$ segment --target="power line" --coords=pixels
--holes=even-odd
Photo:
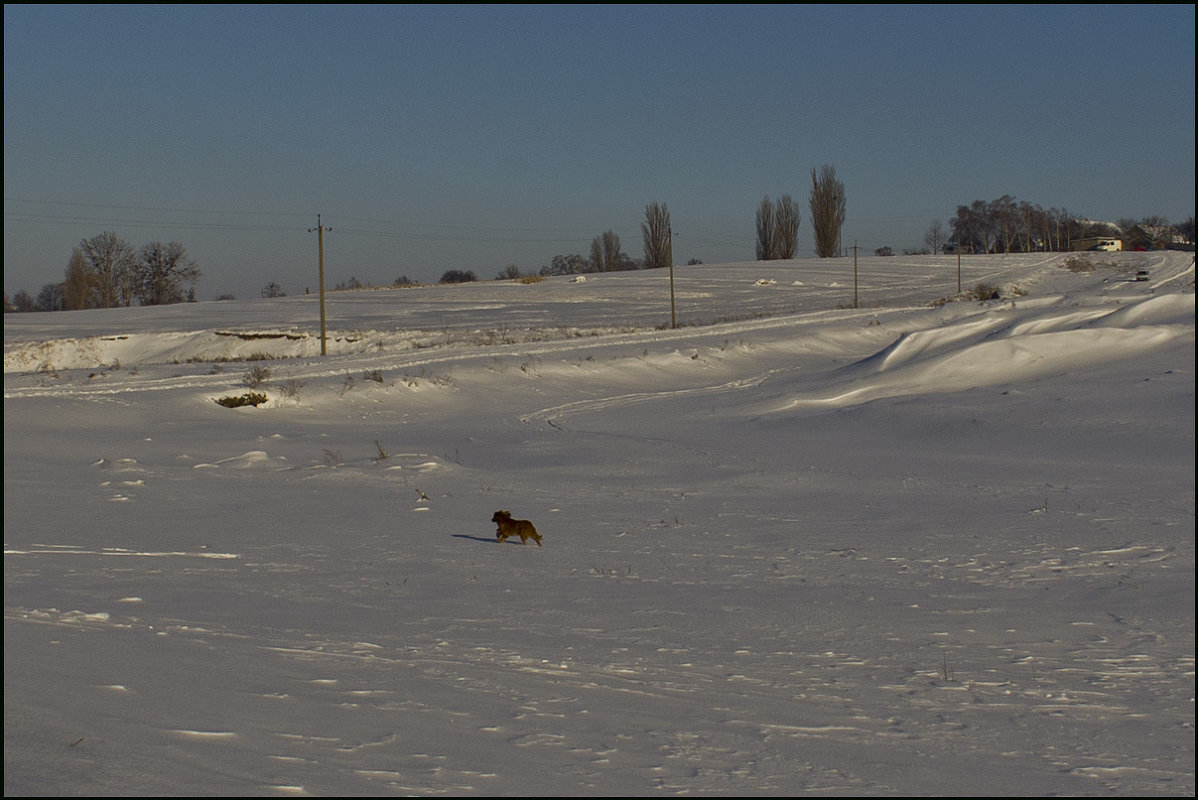
[[[253,224],[210,223],[151,220],[136,220],[98,217],[76,217],[11,213],[5,213],[5,222],[20,222],[38,224],[79,224],[136,227],[171,227],[192,230],[230,230],[253,231],[292,231],[297,229],[293,226]]]
[[[25,203],[37,205],[43,205],[135,211],[145,211],[192,214],[233,214],[249,216],[284,216],[293,217],[308,216],[302,212],[277,212],[234,210],[225,209],[221,210],[207,209],[174,208],[158,206],[147,206],[108,204],[6,197],[4,203]]]
[[[456,241],[478,243],[571,243],[592,235],[589,228],[550,228],[475,226],[344,216],[335,219],[393,227],[389,230],[339,226],[339,232],[350,235],[384,238],[437,241]],[[37,224],[79,224],[142,227],[164,226],[188,230],[272,231],[280,232],[297,230],[301,227],[275,223],[233,222],[154,219],[91,215],[39,213],[5,210],[5,222]],[[299,217],[295,213],[201,209],[193,209],[33,200],[21,198],[6,198],[6,203],[24,203],[49,206],[174,214],[203,214],[248,217]],[[423,232],[419,229],[433,229],[437,232]],[[404,227],[418,229],[405,232]]]

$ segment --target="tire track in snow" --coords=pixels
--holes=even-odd
[[[521,423],[542,422],[560,430],[564,429],[560,421],[567,416],[605,411],[651,402],[697,396],[708,395],[712,396],[740,391],[760,386],[777,374],[792,371],[784,369],[774,369],[762,374],[710,386],[694,388],[631,393],[571,402],[541,409],[521,417]]]

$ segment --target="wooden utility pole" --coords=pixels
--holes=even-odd
[[[858,246],[855,241],[853,248],[854,252],[854,301],[853,308],[857,310],[858,306],[858,261],[857,263]]]
[[[323,234],[326,229],[321,222],[321,217],[318,213],[318,226],[313,229],[309,229],[309,233],[314,230],[318,232],[319,285],[320,327],[321,355],[327,355],[326,317],[325,304],[325,291],[323,245]]]
[[[957,293],[959,296],[962,292],[961,261],[961,255],[959,247],[957,253]]]
[[[674,262],[672,250],[672,241],[673,235],[672,230],[672,226],[667,226],[668,236],[668,249],[670,288],[671,322],[671,329],[676,328],[675,300],[674,277]]]

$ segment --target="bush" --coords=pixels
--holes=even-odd
[[[248,371],[243,377],[243,381],[246,386],[250,388],[257,388],[271,376],[271,371],[269,367],[265,366],[255,366]]]
[[[1003,296],[1000,287],[983,283],[977,285],[971,289],[967,289],[955,297],[943,297],[931,303],[932,308],[943,306],[950,302],[969,301],[976,301],[983,302],[993,300],[1001,300]],[[1026,290],[1017,286],[1012,286],[1009,291],[1009,295],[1018,297],[1027,295]]]
[[[251,392],[238,396],[228,396],[215,400],[217,404],[227,408],[236,408],[246,406],[251,406],[255,407],[268,401],[268,396],[264,393],[259,393]]]
[[[276,387],[283,397],[290,400],[298,400],[300,391],[305,384],[297,378],[289,378],[277,384]]]
[[[1001,299],[1001,293],[998,287],[986,284],[979,284],[967,293],[967,298],[982,301]]]
[[[472,271],[466,270],[447,270],[442,276],[439,283],[466,283],[476,281],[475,275]]]

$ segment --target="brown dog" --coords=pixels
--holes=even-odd
[[[510,512],[501,510],[493,514],[492,521],[498,524],[497,541],[502,544],[508,538],[519,535],[522,544],[526,544],[527,539],[532,538],[540,548],[541,538],[531,521],[512,519]]]

